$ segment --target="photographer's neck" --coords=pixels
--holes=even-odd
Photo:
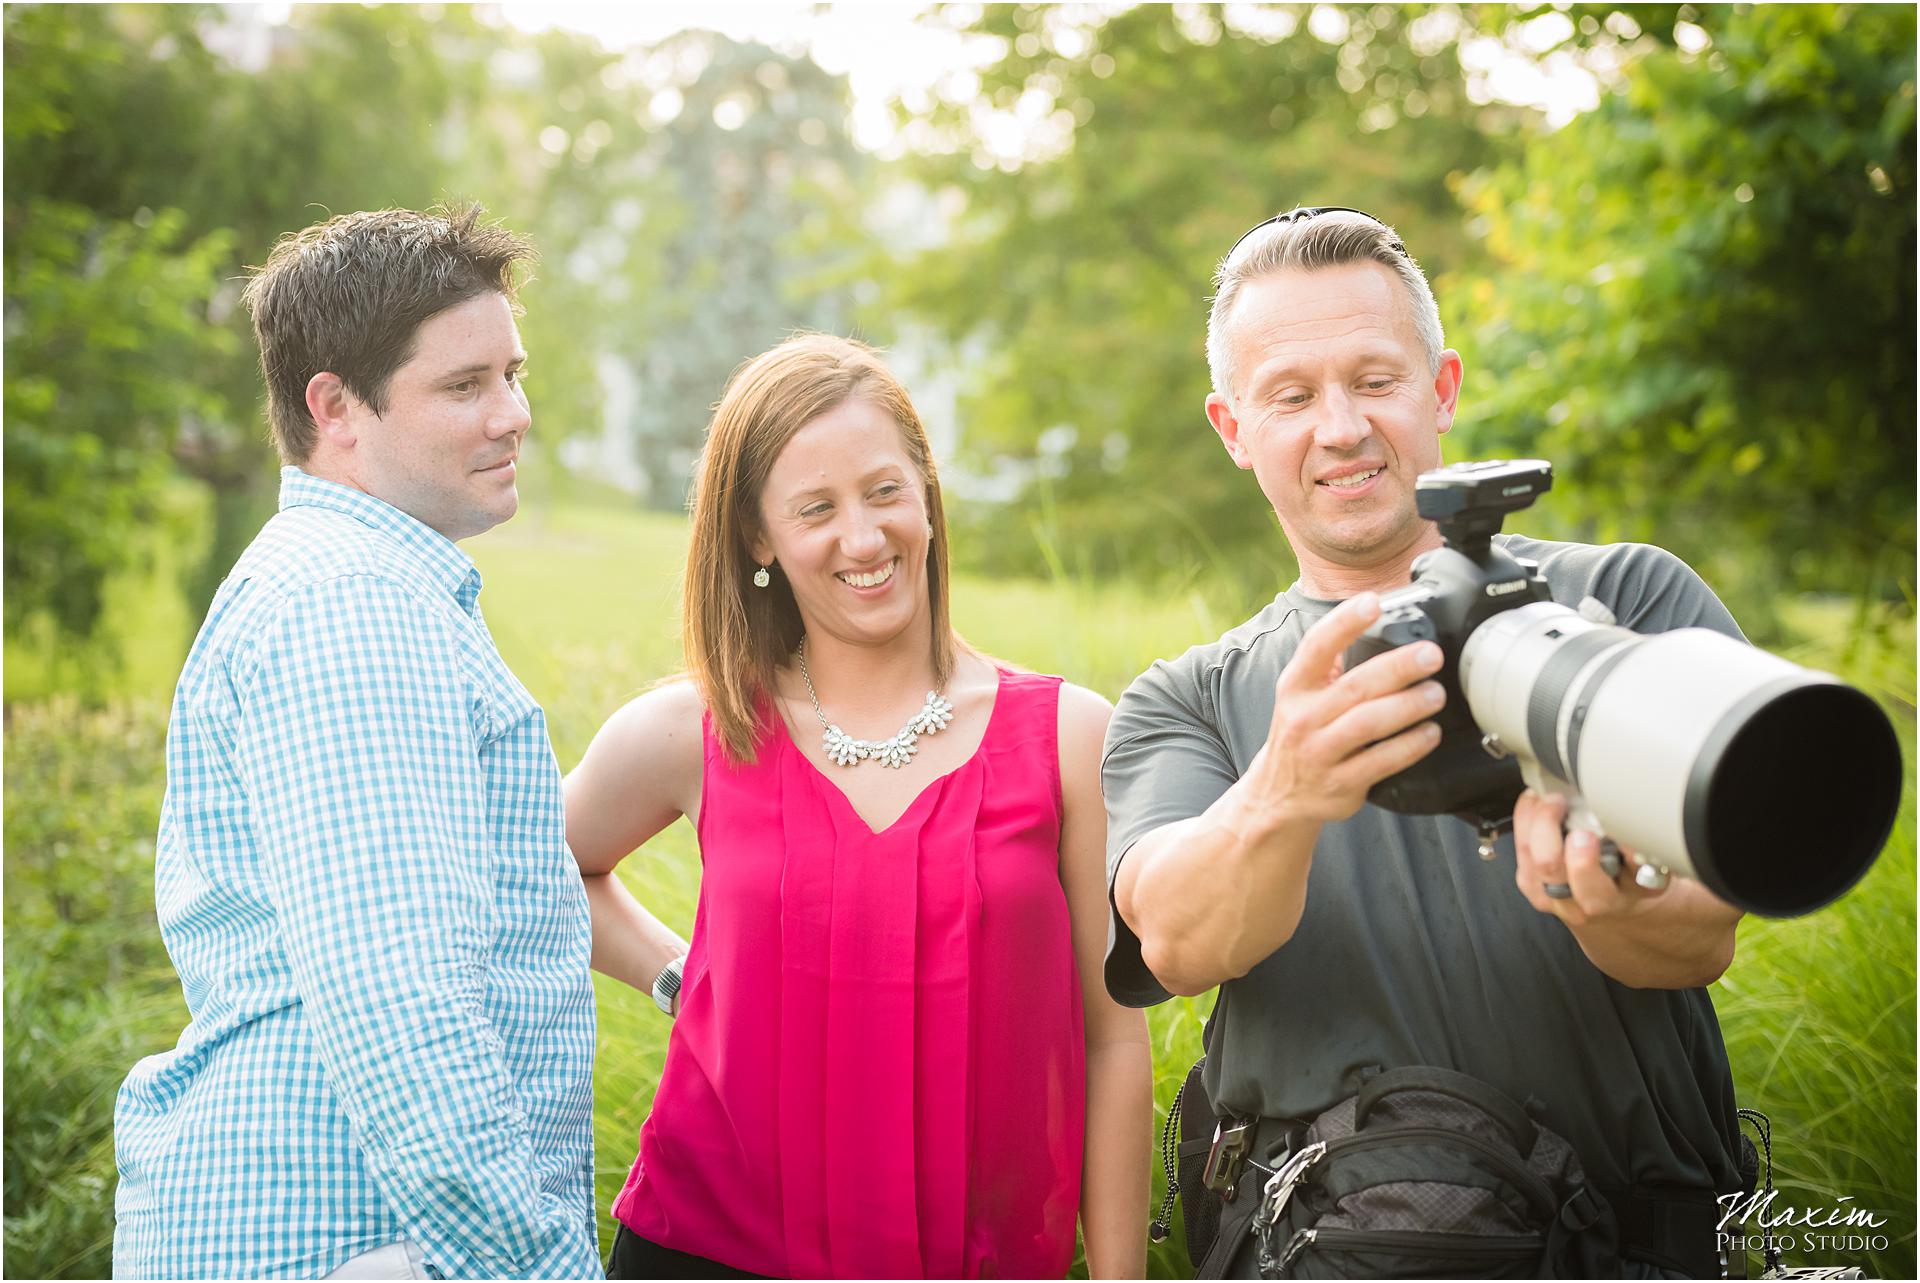
[[[1311,555],[1300,555],[1299,589],[1309,596],[1324,601],[1340,601],[1364,592],[1386,592],[1406,586],[1410,582],[1412,562],[1421,554],[1444,545],[1434,525],[1423,522],[1417,538],[1389,554],[1376,553],[1363,559],[1337,560]]]

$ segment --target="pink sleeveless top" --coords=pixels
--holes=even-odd
[[[729,765],[706,718],[699,837],[704,869],[678,1015],[633,1171],[612,1209],[617,1219],[648,1240],[757,1274],[791,1277],[1063,1278],[1073,1259],[1082,1162],[1085,1080],[1083,1017],[1058,854],[1062,810],[1056,741],[1059,678],[1004,671],[982,745],[963,766],[927,785],[896,823],[874,834],[834,783],[804,757],[772,712],[752,766]]]

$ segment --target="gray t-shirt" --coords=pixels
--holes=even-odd
[[[1459,1069],[1544,1106],[1540,1119],[1574,1143],[1592,1180],[1613,1186],[1659,1182],[1737,1190],[1738,1125],[1726,1052],[1707,990],[1630,989],[1590,963],[1564,924],[1533,909],[1515,888],[1512,839],[1502,838],[1495,861],[1479,860],[1474,829],[1452,816],[1403,816],[1368,804],[1349,820],[1326,825],[1316,845],[1301,922],[1288,942],[1243,977],[1221,985],[1205,1085],[1217,1108],[1240,1115],[1308,1119],[1358,1089],[1362,1069],[1425,1064]],[[1244,773],[1268,733],[1276,680],[1306,630],[1336,604],[1307,597],[1296,586],[1220,640],[1154,666],[1134,682],[1116,707],[1105,745],[1103,782],[1109,815],[1109,885],[1123,855],[1148,832],[1202,812]],[[1502,547],[1539,563],[1557,601],[1572,606],[1590,594],[1611,608],[1622,625],[1648,633],[1698,625],[1741,637],[1730,614],[1684,562],[1647,545],[1588,546],[1501,535]],[[1139,940],[1114,911],[1106,970],[1108,990],[1122,1003],[1146,1007],[1169,997],[1141,961]]]

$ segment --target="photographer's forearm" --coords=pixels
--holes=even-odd
[[[612,872],[582,876],[592,918],[591,968],[647,993],[667,963],[687,952],[687,946],[676,934],[641,905]]]
[[[1242,779],[1201,815],[1160,828],[1140,840],[1123,859],[1115,883],[1115,905],[1141,941],[1143,962],[1172,994],[1195,995],[1246,973],[1290,939],[1302,912],[1313,847],[1320,831],[1319,821],[1283,819],[1253,801],[1248,780]]]
[[[1718,979],[1732,963],[1735,950],[1735,930],[1741,911],[1721,901],[1695,880],[1676,878],[1663,895],[1630,917],[1595,919],[1570,928],[1590,962],[1615,980],[1634,988],[1687,988],[1704,986]]]

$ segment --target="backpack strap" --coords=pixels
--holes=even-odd
[[[1508,1134],[1519,1154],[1524,1157],[1531,1153],[1537,1136],[1536,1124],[1512,1099],[1495,1087],[1469,1075],[1440,1067],[1426,1066],[1408,1066],[1382,1071],[1368,1080],[1357,1095],[1354,1116],[1355,1132],[1363,1128],[1369,1114],[1387,1096],[1401,1092],[1426,1092],[1449,1096],[1481,1110],[1497,1121]]]

